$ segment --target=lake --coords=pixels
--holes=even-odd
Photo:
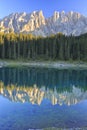
[[[83,128],[87,127],[87,70],[64,69],[60,70],[56,69],[31,68],[25,67],[19,68],[9,68],[5,67],[7,68],[0,68],[0,130],[25,130],[34,129],[57,128]]]

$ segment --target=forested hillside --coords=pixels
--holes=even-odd
[[[7,33],[9,34],[0,33],[0,59],[21,59],[38,60],[72,60],[76,60],[87,61],[87,34],[85,34],[80,36],[74,37],[76,36],[66,36],[60,33],[56,34],[57,35],[52,35],[48,37],[36,37],[31,34],[21,34]]]

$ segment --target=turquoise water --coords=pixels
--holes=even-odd
[[[87,70],[63,70],[49,69],[27,68],[0,68],[0,130],[20,130],[37,129],[48,128],[52,127],[61,128],[68,128],[87,127]]]

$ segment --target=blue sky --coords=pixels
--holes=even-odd
[[[51,16],[55,10],[58,11],[66,10],[65,11],[65,12],[72,11],[70,10],[74,11],[79,12],[87,16],[87,0],[0,0],[0,18],[4,18],[2,17],[6,16],[11,13],[16,12],[30,12],[38,10],[43,10],[44,15],[47,17]]]

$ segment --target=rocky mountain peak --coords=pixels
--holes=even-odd
[[[65,11],[63,11],[65,10],[61,11],[60,15],[61,13],[61,15],[65,15]]]
[[[59,12],[55,11],[53,15],[53,21],[55,22],[59,17]]]
[[[38,12],[39,16],[44,17],[43,15],[43,11],[41,10]]]
[[[67,13],[65,11],[59,12],[55,11],[52,17],[48,18],[45,18],[43,14],[43,11],[41,10],[39,11],[34,11],[31,13],[25,13],[27,12],[19,13],[13,13],[0,20],[0,31],[2,32],[9,33],[9,29],[11,29],[15,32],[18,33],[22,32],[20,33],[33,33],[35,35],[46,36],[60,32],[66,35],[71,35],[71,34],[76,36],[87,32],[87,17],[84,16],[79,13],[71,11]]]

